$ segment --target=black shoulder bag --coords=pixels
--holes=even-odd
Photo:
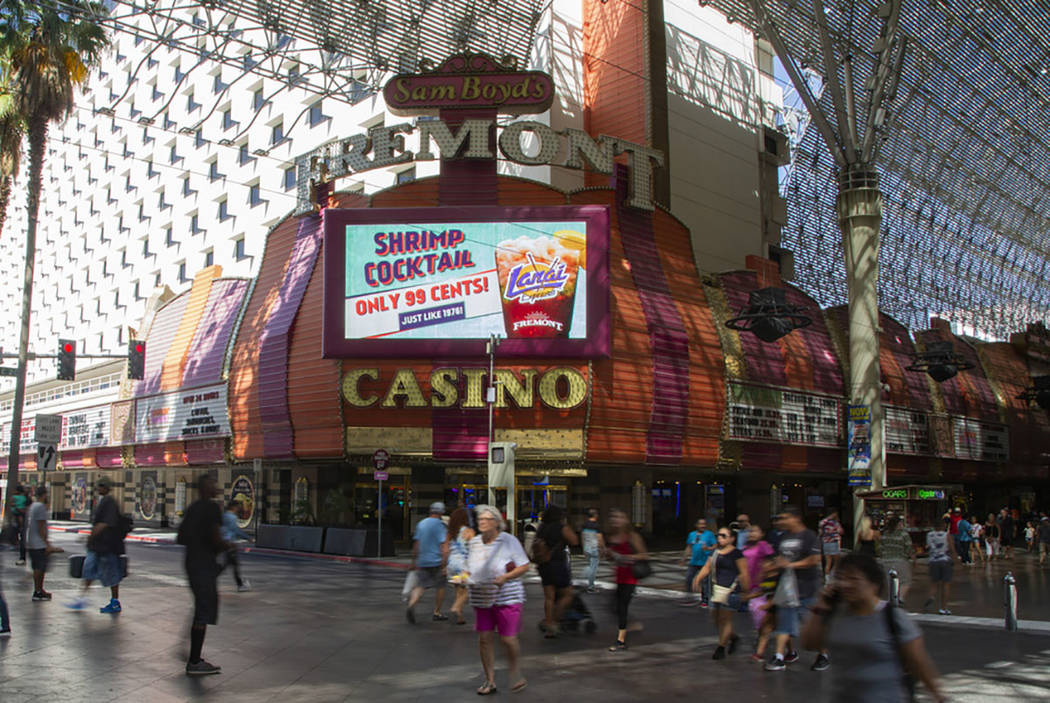
[[[896,608],[891,602],[887,601],[884,611],[891,636],[891,640],[901,665],[903,674],[902,680],[906,693],[908,702],[915,702],[915,692],[916,684],[915,679],[909,670],[907,661],[904,656],[900,634],[899,626],[896,620],[894,612]]]

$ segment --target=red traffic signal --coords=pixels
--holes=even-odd
[[[138,340],[130,340],[128,351],[128,361],[127,368],[128,378],[138,380],[144,379],[144,367],[146,346],[144,341]]]
[[[57,357],[57,379],[70,381],[75,380],[76,350],[76,342],[72,340],[67,340],[59,339],[59,351]]]

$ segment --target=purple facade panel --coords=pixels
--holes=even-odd
[[[289,335],[320,252],[322,239],[321,217],[302,217],[277,300],[271,310],[264,329],[260,337],[259,378],[260,416],[264,433],[264,452],[267,457],[291,457],[293,453],[293,433],[288,402],[288,373]]]
[[[774,343],[769,344],[759,340],[753,333],[741,333],[739,337],[747,366],[747,378],[766,384],[784,386],[788,385],[785,366],[780,346]],[[750,271],[736,271],[720,275],[730,315],[735,316],[748,305],[749,292],[757,289],[755,272]]]
[[[156,312],[146,336],[146,352],[143,379],[134,383],[132,396],[137,397],[154,394],[161,392],[162,375],[164,361],[175,337],[190,297],[188,293],[184,293],[171,301]]]
[[[199,324],[187,355],[182,381],[182,387],[189,387],[220,382],[226,348],[248,287],[248,281],[241,279],[221,279],[213,282],[204,314]]]

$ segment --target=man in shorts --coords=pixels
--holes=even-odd
[[[184,565],[194,599],[194,611],[191,629],[191,644],[189,657],[186,666],[186,675],[201,676],[221,673],[221,668],[206,661],[201,656],[207,625],[216,625],[219,605],[217,582],[220,569],[216,556],[227,551],[232,546],[221,538],[222,511],[214,499],[218,494],[218,486],[214,477],[205,473],[198,480],[198,499],[187,508],[179,528],[177,542],[186,547]]]
[[[1043,516],[1041,519],[1037,528],[1037,538],[1039,545],[1039,563],[1041,567],[1045,564],[1047,553],[1050,549],[1050,518]]]
[[[715,550],[717,542],[714,532],[708,529],[707,519],[699,518],[695,525],[695,529],[687,535],[687,542],[681,563],[689,562],[685,577],[685,590],[687,594],[693,591],[695,578],[702,569],[710,556]],[[708,608],[710,589],[710,579],[705,579],[701,584],[700,607]],[[694,597],[687,596],[679,605],[688,606],[695,606],[697,602]]]
[[[417,572],[417,583],[411,593],[406,611],[406,618],[410,624],[415,624],[414,608],[426,588],[435,588],[435,603],[432,619],[436,621],[444,621],[448,619],[441,611],[445,593],[445,566],[448,556],[448,529],[441,518],[445,511],[443,502],[434,502],[429,509],[429,516],[418,523],[414,535],[412,568]]]
[[[926,537],[929,573],[931,585],[930,595],[923,607],[925,611],[932,606],[937,598],[941,601],[938,612],[942,615],[951,615],[948,605],[955,553],[954,542],[949,531],[950,520],[945,520],[945,524],[940,527],[933,523]]]
[[[799,637],[801,619],[815,603],[822,584],[821,571],[821,546],[816,534],[804,526],[799,509],[793,506],[785,506],[780,515],[779,525],[783,532],[777,547],[777,564],[782,574],[789,570],[793,571],[796,580],[799,604],[795,607],[777,605],[776,644],[775,653],[765,665],[766,671],[784,671],[785,664],[797,661],[798,655],[796,651],[788,649],[790,643]],[[816,671],[822,671],[828,668],[830,660],[827,652],[821,651],[811,668]]]
[[[34,587],[32,600],[38,602],[52,600],[52,594],[44,590],[44,579],[47,569],[50,552],[63,551],[50,545],[48,529],[49,507],[49,497],[47,487],[41,484],[35,491],[36,501],[30,507],[27,519],[27,532],[26,541],[28,553],[32,567]]]
[[[87,604],[86,595],[89,587],[97,579],[102,585],[110,588],[111,596],[110,602],[99,610],[105,614],[117,614],[123,610],[119,600],[119,585],[123,576],[122,565],[120,557],[124,552],[124,535],[121,529],[120,513],[116,501],[110,494],[111,482],[108,477],[103,476],[98,479],[96,486],[100,497],[92,518],[92,530],[87,539],[87,553],[83,567],[83,586],[81,595],[69,604],[70,608],[77,610],[83,609]]]

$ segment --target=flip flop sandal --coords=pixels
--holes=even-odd
[[[516,693],[524,690],[528,686],[527,681],[523,679],[514,685],[511,690],[512,693]]]
[[[497,693],[498,691],[495,685],[487,682],[477,689],[477,695],[492,695]]]

